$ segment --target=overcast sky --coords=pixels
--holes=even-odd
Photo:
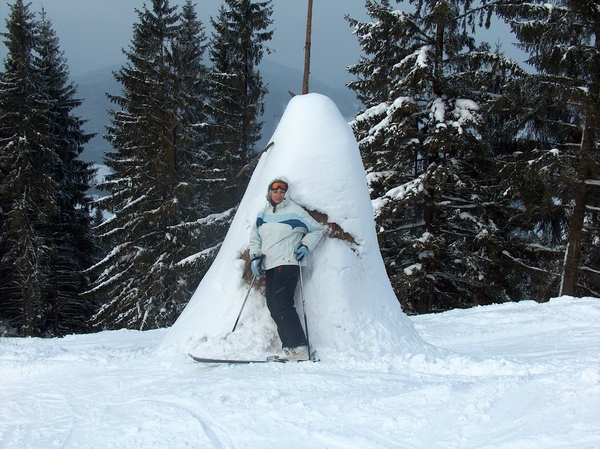
[[[137,0],[24,0],[31,2],[30,11],[39,12],[43,6],[58,36],[72,75],[76,75],[126,62],[121,49],[128,47],[132,37],[132,25],[139,20],[135,9],[141,9],[146,2],[151,9],[151,1]],[[313,29],[311,53],[311,75],[329,84],[341,86],[352,78],[346,73],[346,67],[357,62],[359,55],[359,46],[350,26],[344,18],[345,13],[360,20],[368,20],[363,0],[314,0],[313,13]],[[267,45],[275,52],[264,57],[275,62],[299,69],[303,68],[307,9],[307,0],[278,0],[273,3],[272,27],[275,31],[272,41]],[[211,35],[210,17],[217,17],[222,0],[195,0],[197,14],[206,27],[206,34]],[[9,13],[9,5],[15,0],[0,0],[0,24],[3,32]],[[7,52],[5,46],[0,44],[0,56],[3,60]],[[172,0],[171,5],[182,5],[185,0]]]
[[[151,0],[24,0],[31,3],[30,11],[38,13],[44,8],[60,40],[60,46],[65,55],[72,75],[80,75],[84,73],[125,63],[121,49],[129,46],[132,35],[132,25],[139,20],[135,9],[141,9],[146,2],[151,9]],[[341,87],[353,78],[346,72],[346,67],[357,62],[360,54],[359,45],[344,15],[363,21],[369,20],[363,0],[314,0],[311,57],[311,76],[336,87]],[[264,57],[277,63],[303,70],[307,8],[308,0],[275,0],[273,4],[272,27],[275,31],[272,41],[268,45],[274,52]],[[216,18],[222,0],[195,0],[197,14],[205,26],[207,36],[211,33],[210,16]],[[503,50],[510,54],[513,40],[504,25],[496,23],[495,28],[486,39],[493,43],[498,40],[497,35],[503,42]],[[5,23],[9,13],[8,3],[13,4],[15,0],[0,0],[0,29],[5,32]],[[3,61],[6,54],[6,47],[0,43],[0,56]],[[172,0],[171,5],[182,5],[186,0]],[[405,7],[401,2],[397,8]]]

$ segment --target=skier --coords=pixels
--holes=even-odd
[[[267,306],[276,325],[283,349],[278,354],[280,360],[296,361],[309,359],[307,340],[294,304],[294,294],[299,276],[300,265],[305,266],[308,253],[313,250],[320,240],[324,231],[323,227],[309,215],[307,211],[286,196],[289,186],[287,179],[279,176],[269,184],[267,194],[267,204],[258,214],[255,222],[252,227],[250,242],[251,268],[254,275],[259,278],[265,275],[266,295]]]

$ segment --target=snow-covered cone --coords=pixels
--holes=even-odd
[[[244,262],[240,257],[248,248],[251,225],[265,202],[268,183],[277,176],[285,176],[290,182],[289,197],[310,211],[326,215],[331,230],[308,257],[308,266],[302,271],[310,343],[323,361],[349,357],[367,359],[388,354],[429,353],[432,349],[419,336],[408,319],[403,313],[391,287],[378,247],[372,209],[360,154],[352,131],[330,98],[317,94],[292,97],[271,140],[275,144],[260,159],[218,256],[185,309],[160,345],[160,351],[184,356],[188,352],[207,357],[262,357],[280,348],[280,342],[260,289],[252,288],[237,329],[231,332],[249,286],[243,279]],[[296,307],[303,322],[300,282],[296,296]]]

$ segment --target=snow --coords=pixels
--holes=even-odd
[[[417,178],[404,184],[395,187],[388,191],[383,197],[373,201],[373,207],[376,215],[380,214],[380,209],[384,206],[389,202],[388,198],[395,200],[401,200],[407,196],[411,192],[416,193],[420,192],[424,190],[424,185],[423,174]]]
[[[495,448],[600,448],[600,299],[560,297],[543,304],[525,301],[409,318],[425,341],[440,349],[436,357],[419,354],[380,355],[369,360],[351,360],[232,366],[198,364],[189,359],[165,360],[157,350],[168,331],[115,331],[53,339],[0,339],[1,403],[0,448],[129,448],[157,449],[172,448]]]
[[[422,67],[427,67],[428,65],[428,54],[432,47],[428,46],[422,46],[418,51],[417,66]]]
[[[431,107],[432,113],[431,115],[435,122],[438,122],[436,126],[438,127],[444,125],[445,115],[445,105],[443,99],[438,97],[438,98],[434,99]]]
[[[182,359],[189,352],[205,357],[265,357],[280,349],[281,345],[260,288],[252,288],[236,331],[231,332],[250,286],[243,278],[245,263],[241,256],[248,247],[251,225],[266,202],[267,186],[272,179],[284,175],[290,182],[289,196],[300,205],[326,215],[329,223],[334,223],[352,237],[349,241],[329,236],[324,238],[308,257],[309,266],[302,269],[302,275],[311,347],[317,348],[322,360],[369,359],[379,355],[416,353],[433,354],[436,350],[422,340],[400,308],[391,286],[379,251],[371,202],[358,146],[351,129],[331,100],[320,94],[295,96],[291,99],[271,139],[274,144],[260,159],[218,255],[189,303],[160,346],[159,351],[165,359]],[[301,286],[299,282],[296,306],[302,316]]]
[[[293,97],[272,137],[273,147],[261,157],[218,255],[177,322],[169,330],[105,332],[54,339],[0,339],[1,400],[0,447],[13,448],[389,448],[535,448],[600,447],[600,325],[600,303],[596,298],[557,298],[546,304],[522,302],[408,318],[401,310],[393,292],[379,252],[365,172],[353,134],[332,101],[320,94]],[[288,196],[307,208],[324,214],[352,238],[325,237],[309,256],[309,266],[302,271],[310,340],[322,361],[286,364],[199,365],[187,357],[188,352],[204,357],[263,358],[281,347],[259,286],[250,286],[243,278],[250,226],[264,202],[269,180],[284,175],[291,181]],[[247,291],[251,291],[235,333],[231,331]],[[390,198],[408,192],[389,192]],[[302,311],[299,289],[297,307]]]

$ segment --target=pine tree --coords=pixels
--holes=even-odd
[[[113,216],[99,226],[103,243],[111,249],[105,258],[93,268],[98,275],[89,293],[105,302],[94,321],[98,328],[129,328],[146,329],[171,325],[186,304],[204,271],[196,270],[206,258],[198,238],[198,223],[208,212],[202,189],[201,174],[207,154],[203,149],[204,91],[202,75],[206,72],[201,63],[204,48],[202,27],[195,17],[191,3],[187,2],[182,16],[165,0],[152,0],[152,9],[136,10],[139,20],[134,26],[134,33],[130,48],[125,52],[128,62],[113,76],[123,86],[122,95],[109,95],[110,99],[122,109],[110,111],[112,124],[108,127],[108,138],[116,151],[106,155],[106,164],[114,170],[101,187],[111,193],[98,201],[98,206],[111,212]]]
[[[4,36],[8,51],[0,87],[0,168],[2,175],[0,187],[1,227],[0,294],[3,318],[25,335],[62,335],[66,332],[85,330],[85,322],[90,311],[88,304],[79,296],[86,282],[81,273],[87,262],[91,238],[84,192],[93,173],[87,165],[76,160],[82,145],[90,138],[81,131],[82,121],[70,114],[80,101],[74,99],[75,88],[68,83],[68,71],[49,21],[44,16],[39,23],[22,0],[17,0],[12,6]]]
[[[367,11],[374,21],[365,23],[350,19],[365,55],[348,70],[359,78],[349,84],[366,107],[352,123],[366,165],[372,196],[380,206],[376,213],[381,249],[393,286],[406,311],[420,313],[507,299],[505,285],[498,273],[497,259],[502,246],[497,237],[496,211],[492,208],[494,192],[485,178],[493,169],[490,161],[492,154],[486,136],[485,109],[495,95],[500,76],[515,76],[519,71],[517,66],[484,43],[477,47],[471,34],[475,27],[489,22],[489,13],[486,9],[472,10],[470,1],[408,1],[416,9],[409,13],[396,10],[386,1],[367,1]]]
[[[270,18],[272,11],[271,1],[253,3],[251,0],[225,0],[226,7],[222,5],[217,19],[210,19],[214,29],[211,39],[209,55],[213,65],[210,103],[212,120],[217,127],[216,133],[213,137],[213,151],[216,167],[221,170],[225,183],[219,185],[221,209],[227,209],[237,205],[245,190],[248,176],[236,180],[236,175],[253,157],[256,143],[261,137],[262,123],[258,119],[264,112],[264,99],[267,89],[257,68],[267,50],[264,45],[272,38],[273,31],[266,31],[272,22]]]
[[[41,294],[45,280],[40,269],[44,255],[43,241],[41,226],[49,222],[49,218],[54,212],[54,202],[51,196],[56,186],[44,170],[44,164],[52,161],[53,155],[45,149],[43,135],[38,133],[40,117],[44,115],[47,105],[41,105],[33,57],[33,53],[36,43],[36,28],[33,14],[21,0],[17,0],[11,7],[10,15],[6,22],[8,32],[3,35],[8,52],[4,65],[0,95],[0,166],[2,177],[0,188],[0,205],[2,214],[0,299],[2,303],[3,317],[14,326],[22,327],[22,335],[32,336],[36,334],[40,315],[44,306]]]
[[[511,84],[505,94],[505,101],[517,114],[513,122],[512,132],[530,148],[514,158],[512,162],[528,187],[521,190],[514,188],[514,199],[524,202],[525,212],[536,225],[536,234],[544,236],[548,246],[547,265],[560,275],[560,287],[554,278],[546,288],[559,295],[600,295],[600,242],[598,238],[598,212],[600,208],[600,121],[600,10],[597,3],[587,0],[566,0],[544,1],[535,0],[528,2],[503,1],[498,8],[500,15],[506,19],[519,41],[519,46],[529,54],[528,63],[538,70],[523,82]],[[563,255],[555,256],[562,249]]]
[[[87,289],[87,277],[82,273],[93,264],[95,241],[91,231],[91,199],[86,193],[95,176],[95,171],[90,164],[78,159],[85,145],[93,136],[83,131],[84,121],[73,115],[73,110],[82,104],[82,100],[76,98],[76,87],[69,80],[69,71],[51,23],[43,10],[39,26],[39,38],[37,62],[43,92],[51,101],[52,106],[49,112],[49,126],[46,132],[49,142],[57,156],[51,176],[57,184],[57,215],[51,220],[48,242],[50,252],[47,267],[51,280],[46,287],[46,299],[52,307],[46,328],[52,328],[52,334],[57,336],[76,331],[88,331],[88,321],[92,313],[91,304],[82,298],[81,293]]]
[[[187,0],[183,7],[178,35],[173,47],[173,66],[180,79],[181,92],[178,96],[180,103],[180,120],[186,136],[184,158],[181,162],[179,170],[189,170],[188,178],[196,183],[190,189],[186,204],[190,212],[185,221],[170,228],[175,240],[179,246],[179,259],[176,264],[180,287],[174,293],[174,299],[181,304],[186,304],[216,256],[233,216],[233,209],[222,211],[215,204],[215,184],[220,175],[215,166],[214,157],[209,154],[209,148],[214,128],[208,109],[209,87],[209,71],[202,61],[207,47],[203,24],[198,19],[191,0]]]

